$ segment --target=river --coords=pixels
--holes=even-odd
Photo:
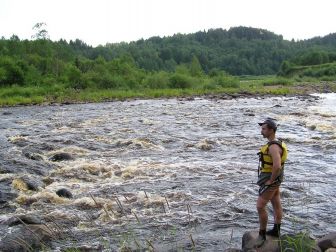
[[[50,251],[60,251],[65,248],[87,245],[99,245],[103,251],[114,251],[122,247],[134,249],[152,247],[158,251],[192,250],[201,251],[221,251],[229,247],[240,247],[242,234],[249,230],[258,229],[258,218],[255,206],[258,188],[255,184],[258,162],[256,152],[266,141],[262,137],[257,123],[268,117],[276,119],[279,125],[277,135],[287,143],[289,156],[285,169],[285,180],[282,187],[282,199],[284,211],[283,233],[306,231],[317,237],[336,230],[335,213],[336,178],[335,173],[336,151],[336,94],[322,94],[313,96],[248,98],[225,100],[198,98],[191,100],[168,99],[127,101],[105,103],[1,108],[0,139],[0,181],[11,181],[11,192],[16,194],[1,211],[3,220],[15,214],[32,214],[57,224],[62,234],[50,244]],[[28,190],[19,178],[24,176],[40,185],[37,190]],[[58,197],[55,191],[64,187],[72,193],[73,198]],[[58,153],[67,153],[72,159],[56,162],[51,159]],[[270,212],[270,227],[273,219]]]

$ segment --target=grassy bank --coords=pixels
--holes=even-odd
[[[330,81],[327,82],[312,78],[300,79],[289,79],[272,76],[242,76],[239,80],[238,84],[222,86],[218,85],[212,85],[207,80],[187,88],[148,88],[122,89],[101,89],[95,88],[77,89],[71,88],[61,84],[34,86],[13,86],[0,88],[0,106],[32,105],[35,104],[67,103],[95,102],[99,102],[115,100],[122,100],[140,98],[163,98],[226,94],[275,95],[296,95],[307,94],[317,92],[336,92],[336,81]]]

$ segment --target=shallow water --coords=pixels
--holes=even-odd
[[[255,205],[258,187],[252,183],[256,182],[258,149],[265,141],[260,134],[260,129],[257,123],[267,117],[275,118],[279,122],[278,137],[283,138],[289,148],[289,158],[286,165],[285,178],[282,188],[282,198],[284,210],[283,232],[306,230],[318,237],[336,229],[334,217],[335,205],[336,118],[336,93],[307,97],[284,97],[219,100],[196,99],[191,101],[175,100],[143,100],[94,104],[83,104],[60,106],[40,106],[8,108],[0,109],[1,120],[0,129],[0,158],[1,177],[12,180],[28,173],[31,179],[44,180],[45,184],[37,191],[26,190],[19,182],[11,184],[17,189],[18,197],[10,203],[12,211],[3,211],[2,219],[17,213],[32,213],[57,223],[65,233],[51,244],[52,251],[71,246],[99,244],[107,251],[116,250],[122,246],[146,248],[152,246],[158,251],[192,250],[194,245],[197,251],[221,251],[228,247],[241,247],[241,236],[245,231],[258,228],[258,219]],[[48,158],[59,152],[71,154],[75,160],[53,162]],[[60,188],[68,188],[73,194],[73,199],[59,198],[54,191]],[[36,152],[42,160],[33,160],[23,154]]]

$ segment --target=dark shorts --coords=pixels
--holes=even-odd
[[[278,181],[273,184],[268,186],[265,186],[265,184],[271,177],[272,173],[261,172],[259,175],[257,183],[260,186],[259,191],[259,195],[262,195],[264,192],[269,191],[276,191],[279,187],[281,183],[283,180],[283,173],[282,171],[277,180]]]

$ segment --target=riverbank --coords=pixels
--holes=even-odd
[[[20,87],[16,86],[0,88],[0,107],[5,107],[27,105],[73,104],[78,103],[89,103],[102,102],[119,101],[141,99],[149,99],[176,98],[191,99],[198,97],[220,99],[230,99],[242,97],[288,96],[307,95],[314,93],[325,93],[336,92],[336,81],[296,82],[265,78],[258,79],[240,80],[239,86],[235,87],[210,89],[202,87],[197,88],[175,89],[136,89],[132,90],[106,89],[83,89],[79,90],[66,88],[62,86],[55,85],[46,87],[44,86],[36,86]]]

